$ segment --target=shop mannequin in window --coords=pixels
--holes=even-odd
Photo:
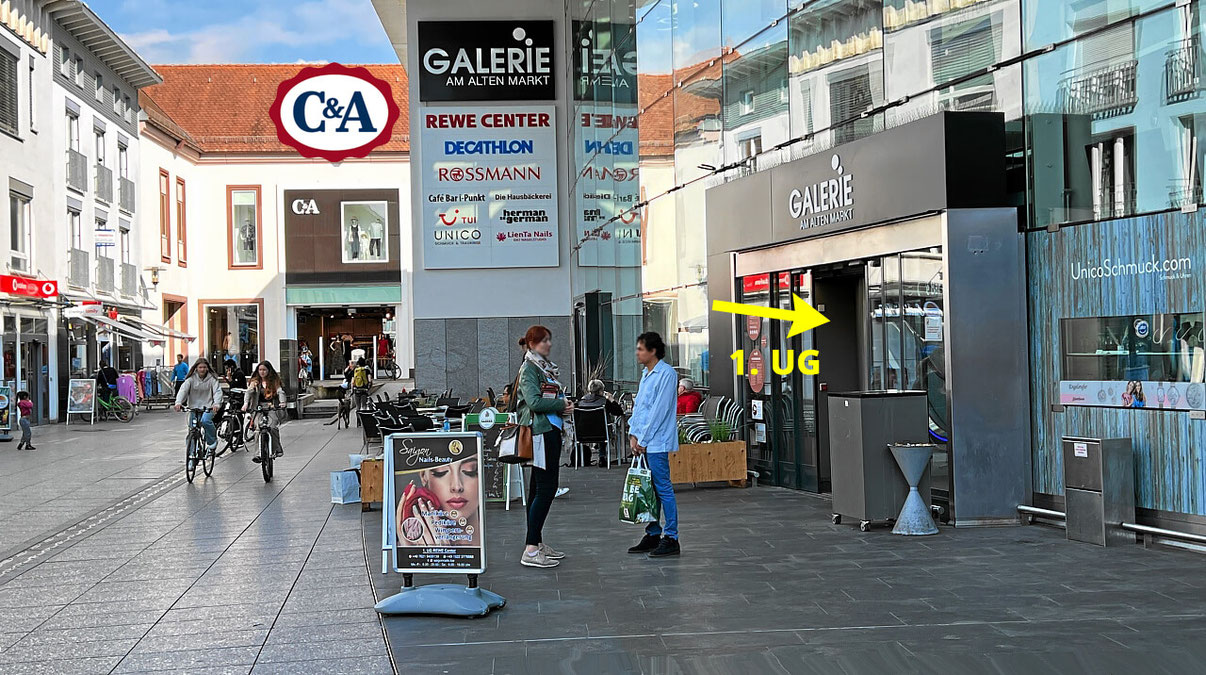
[[[244,223],[241,227],[242,250],[248,254],[244,257],[248,260],[254,260],[256,241],[255,228],[250,217],[244,219]]]
[[[351,217],[347,238],[349,257],[350,260],[359,260],[361,251],[361,231],[357,217]]]
[[[383,257],[382,246],[384,235],[384,225],[380,219],[375,219],[369,226],[369,257],[375,259],[380,259]]]

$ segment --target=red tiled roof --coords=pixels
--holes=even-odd
[[[177,141],[181,141],[199,150],[199,146],[189,133],[185,130],[164,110],[141,89],[139,95],[139,107],[146,114],[148,122],[161,130]]]
[[[165,80],[161,84],[142,89],[142,99],[151,101],[150,108],[179,127],[203,153],[296,153],[294,149],[277,141],[275,126],[269,115],[269,109],[276,95],[279,83],[293,76],[306,65],[300,64],[209,64],[205,65],[160,65],[153,67]],[[364,65],[375,76],[388,82],[401,113],[390,141],[373,152],[409,151],[408,85],[407,75],[401,64]],[[156,119],[149,111],[148,118]]]
[[[703,62],[675,70],[673,74],[650,74],[638,75],[638,106],[646,111],[640,120],[640,156],[673,155],[676,133],[691,133],[704,119],[721,116],[720,100],[699,95],[691,91],[690,83],[719,79],[722,71],[722,63],[735,59],[738,52],[731,50],[708,63]],[[676,89],[675,82],[687,80],[689,84]]]

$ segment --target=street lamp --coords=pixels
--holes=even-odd
[[[151,281],[153,289],[157,289],[158,284],[160,280],[159,276],[160,272],[165,270],[166,268],[158,266],[152,266],[144,269],[151,273]]]

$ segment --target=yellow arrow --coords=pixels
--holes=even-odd
[[[717,311],[793,322],[787,336],[792,337],[829,322],[829,320],[799,296],[793,293],[793,309],[770,308],[717,300],[713,302],[712,310]]]

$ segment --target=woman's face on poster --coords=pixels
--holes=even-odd
[[[463,518],[472,518],[478,513],[479,466],[476,458],[468,458],[448,465],[426,470],[421,474],[425,487],[435,495],[446,511],[457,510]]]

